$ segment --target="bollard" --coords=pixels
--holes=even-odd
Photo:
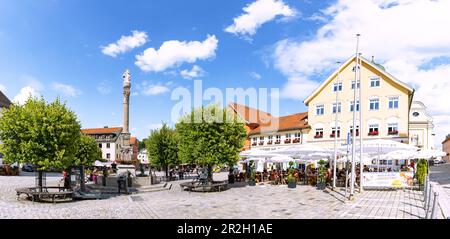
[[[427,188],[427,195],[428,193],[427,199],[427,203],[425,207],[425,219],[428,219],[428,213],[430,208],[431,194],[433,190],[432,189],[433,185],[431,183],[428,190]]]
[[[424,207],[426,210],[427,200],[427,196],[428,186],[428,182],[425,178],[424,189]]]
[[[436,208],[436,203],[437,205],[439,193],[437,192],[434,193],[434,197],[433,204],[431,214],[431,219],[436,219],[437,217],[435,212]]]

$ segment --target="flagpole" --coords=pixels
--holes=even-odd
[[[338,135],[337,131],[338,127],[338,93],[339,89],[340,73],[341,68],[340,63],[341,62],[337,62],[338,66],[337,81],[336,100],[335,105],[336,103],[335,122],[335,130],[334,134],[335,138],[334,143],[334,152],[333,171],[333,185],[332,187],[334,191],[336,187],[336,174],[337,148],[337,139]]]
[[[352,146],[352,163],[351,168],[352,166],[351,173],[350,196],[349,199],[353,201],[354,194],[355,174],[355,159],[356,149],[355,145],[356,141],[356,89],[354,91],[354,106],[353,115]],[[356,52],[355,55],[355,81],[356,81],[358,74],[357,70],[358,68],[358,58],[359,38],[360,34],[357,34]],[[355,87],[356,88],[356,84]]]
[[[363,104],[362,103],[362,93],[361,74],[361,69],[358,70],[359,73],[358,80],[356,83],[356,85],[358,81],[360,85],[359,90],[359,119],[360,117],[359,125],[360,145],[360,193],[364,192],[363,191],[363,178],[364,164],[362,154],[363,156],[363,133],[362,135],[363,130],[363,126],[362,109]],[[361,58],[361,53],[359,53],[359,65],[362,69]],[[355,109],[356,107],[356,102],[355,104]]]

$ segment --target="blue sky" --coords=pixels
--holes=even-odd
[[[436,3],[420,0],[411,3],[406,0],[354,1],[264,0],[237,1],[181,0],[124,1],[52,0],[0,0],[0,88],[12,100],[21,93],[32,91],[50,101],[59,96],[66,100],[69,107],[76,112],[83,127],[117,126],[122,124],[122,74],[125,69],[130,69],[132,76],[132,88],[130,122],[132,133],[140,138],[146,137],[151,129],[164,121],[172,124],[171,109],[177,102],[170,99],[172,90],[178,87],[193,88],[194,79],[202,80],[203,88],[216,87],[225,92],[224,88],[279,88],[282,95],[279,112],[282,115],[304,111],[303,98],[335,68],[329,63],[347,59],[354,51],[353,35],[358,31],[363,34],[363,54],[374,55],[397,77],[425,90],[417,96],[426,103],[434,101],[436,93],[422,86],[418,74],[433,76],[438,88],[448,89],[444,75],[450,68],[449,34],[437,30],[447,27],[449,5],[440,1]],[[440,9],[444,12],[427,15],[437,26],[419,25],[430,38],[441,38],[435,41],[421,40],[417,32],[404,28],[403,37],[415,40],[407,43],[399,41],[388,51],[383,41],[392,41],[379,29],[374,28],[366,18],[370,16],[380,24],[394,14],[400,17],[428,9]],[[204,43],[213,36],[217,42],[205,50],[204,55],[195,50],[172,56],[149,54],[160,62],[168,61],[158,69],[155,62],[146,62],[151,69],[144,69],[136,64],[137,56],[152,47],[157,52],[167,41],[175,41],[180,45]],[[106,54],[104,49],[124,37],[133,37],[134,31],[145,35],[141,43],[112,54]],[[450,133],[450,124],[446,124],[450,110],[440,106],[435,107],[428,105],[430,110],[436,117],[438,126]],[[186,80],[181,71],[190,72],[195,66],[202,71],[194,77]],[[387,31],[398,26],[392,22],[386,23]],[[243,16],[240,23],[233,22]]]

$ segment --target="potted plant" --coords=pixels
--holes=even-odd
[[[318,173],[317,184],[317,188],[320,190],[324,190],[326,187],[326,163],[324,160],[320,160],[318,163]]]
[[[427,161],[424,159],[420,159],[417,164],[417,168],[415,176],[419,185],[419,189],[422,190],[424,186],[425,179],[428,173],[428,168]]]
[[[296,179],[294,175],[294,171],[293,164],[295,164],[291,161],[290,163],[289,161],[289,165],[288,182],[288,188],[296,188]]]

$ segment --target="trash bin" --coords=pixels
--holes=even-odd
[[[122,190],[127,194],[128,194],[128,188],[127,181],[125,176],[120,176],[120,178],[119,176],[117,180],[118,186],[118,193],[121,194]]]
[[[234,184],[235,180],[235,178],[233,174],[229,174],[228,177],[228,181],[230,184]]]

